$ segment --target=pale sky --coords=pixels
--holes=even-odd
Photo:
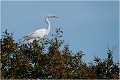
[[[26,35],[40,28],[47,28],[47,24],[45,22],[44,18],[50,13],[54,15],[61,17],[57,19],[50,19],[51,25],[51,29],[50,34],[46,37],[51,39],[53,34],[55,33],[55,28],[62,28],[63,32],[63,40],[70,45],[70,50],[71,50],[75,53],[82,50],[85,55],[84,57],[83,55],[83,60],[87,62],[93,61],[94,55],[94,54],[102,59],[107,57],[106,52],[107,54],[107,43],[108,43],[111,50],[113,46],[116,46],[116,48],[113,55],[115,61],[118,61],[119,57],[119,13],[119,2],[115,1],[2,1],[1,4],[1,14],[2,26],[1,30],[2,32],[6,30],[7,28],[9,32],[14,32],[14,39],[17,41],[22,38],[22,36]]]

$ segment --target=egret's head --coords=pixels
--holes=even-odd
[[[54,15],[50,15],[50,14],[46,17],[51,18],[58,18],[58,17]]]

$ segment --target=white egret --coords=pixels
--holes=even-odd
[[[58,17],[53,15],[49,15],[45,17],[45,21],[48,25],[47,29],[44,28],[36,30],[35,32],[31,33],[26,36],[24,36],[24,40],[28,40],[29,43],[32,43],[35,39],[37,41],[43,38],[44,38],[44,36],[49,34],[50,30],[50,20],[49,22],[48,18],[58,18]]]

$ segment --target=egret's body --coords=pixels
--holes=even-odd
[[[52,16],[48,15],[50,16],[46,16],[45,20],[48,25],[48,28],[46,29],[42,28],[44,29],[39,29],[34,32],[29,34],[26,36],[24,36],[24,40],[28,40],[30,42],[28,43],[32,43],[34,40],[38,41],[40,39],[44,38],[44,36],[48,35],[50,31],[50,20],[49,22],[48,18],[59,18],[55,16],[50,15]]]

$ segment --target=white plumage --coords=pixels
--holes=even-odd
[[[43,38],[44,38],[44,36],[48,35],[50,31],[50,20],[49,22],[48,18],[59,18],[57,16],[49,15],[50,16],[46,16],[45,20],[48,25],[48,28],[46,29],[42,28],[44,29],[39,29],[34,32],[29,34],[26,36],[24,36],[24,40],[28,40],[29,43],[32,43],[35,39],[37,41]]]
[[[29,41],[29,44],[31,41],[31,44],[34,40],[38,41],[38,40],[43,38],[46,34],[47,30],[45,29],[38,29],[40,30],[36,30],[36,31],[32,33],[27,35],[27,36],[24,37],[24,39]]]

